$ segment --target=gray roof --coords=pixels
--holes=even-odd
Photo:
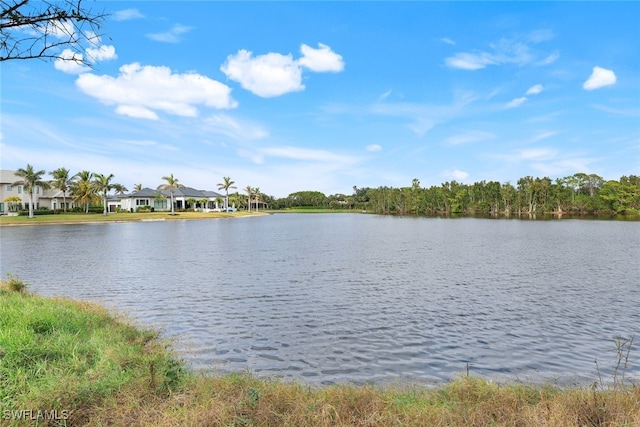
[[[217,192],[204,190],[204,191],[201,192],[207,197],[210,198],[225,197]]]
[[[223,197],[225,196],[214,191],[200,190],[190,187],[180,187],[173,191],[174,197],[194,198],[198,199]],[[156,198],[159,192],[169,198],[170,192],[166,190],[157,190],[146,187],[139,191],[121,195],[112,195],[108,197],[111,200],[126,198]],[[0,183],[11,185],[21,179],[11,170],[0,170]],[[54,188],[44,191],[40,197],[49,198],[53,198],[62,197],[62,192]],[[71,191],[67,191],[66,197],[71,197]]]
[[[20,177],[16,176],[13,170],[0,170],[0,183],[3,184],[7,184],[11,185],[21,179]]]
[[[166,193],[160,190],[154,190],[150,188],[145,187],[139,191],[133,192],[127,196],[123,196],[123,197],[132,198],[151,197],[155,197],[159,194],[158,193],[162,194]]]
[[[197,199],[216,197],[222,197],[222,195],[212,191],[200,190],[190,187],[181,187],[173,190],[173,194],[174,192],[174,197],[183,197],[188,198],[193,197]]]

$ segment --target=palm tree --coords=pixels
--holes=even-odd
[[[107,202],[107,195],[110,190],[114,189],[117,184],[111,183],[111,179],[115,176],[112,174],[108,175],[108,176],[100,174],[95,174],[93,185],[97,193],[102,193],[103,205],[103,214],[104,216],[108,215]]]
[[[228,192],[229,194],[229,189],[235,189],[238,188],[232,184],[236,183],[230,179],[232,178],[228,177],[223,177],[223,183],[218,183],[218,189],[222,190],[223,188],[225,191],[225,211],[228,211],[229,203],[229,199]]]
[[[208,200],[207,198],[203,198],[198,201],[198,202],[200,205],[203,212],[207,208]]]
[[[244,189],[247,193],[248,197],[248,205],[247,203],[248,212],[252,211],[251,210],[251,198],[253,189],[249,186],[248,186]]]
[[[93,173],[89,171],[85,170],[77,173],[74,177],[74,181],[71,186],[71,188],[73,195],[73,201],[78,204],[81,204],[85,206],[85,213],[89,213],[89,205],[95,195],[94,186],[92,185]]]
[[[229,201],[232,205],[233,206],[237,206],[239,209],[240,203],[238,196],[239,196],[237,192],[236,193],[231,195],[229,199]]]
[[[256,205],[256,213],[258,210],[258,204],[260,196],[260,191],[259,187],[257,187],[253,189],[255,195]]]
[[[142,184],[140,183],[134,185],[133,190],[135,192],[141,191],[143,188]]]
[[[191,210],[195,211],[195,206],[197,202],[197,200],[195,197],[191,197],[187,199],[187,203]]]
[[[29,218],[34,218],[33,209],[33,193],[35,188],[39,187],[44,190],[49,188],[49,183],[42,180],[42,175],[46,174],[46,170],[34,171],[33,166],[28,163],[26,169],[21,168],[16,171],[15,175],[22,178],[22,180],[17,181],[12,185],[22,185],[25,192],[28,192],[29,196]]]
[[[123,184],[119,184],[115,183],[117,184],[113,184],[113,189],[114,189],[116,194],[120,194],[120,195],[124,194],[129,191],[128,190]]]
[[[50,186],[63,192],[63,208],[65,213],[67,212],[66,193],[69,189],[73,182],[74,177],[69,176],[70,171],[63,167],[61,167],[48,173],[54,178],[50,183]]]
[[[178,179],[173,176],[171,173],[170,176],[161,177],[168,183],[159,185],[158,188],[159,190],[170,191],[171,207],[171,215],[175,215],[174,204],[174,190],[178,188],[182,188],[185,186],[178,183]]]

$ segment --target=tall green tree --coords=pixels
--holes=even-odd
[[[114,185],[113,183],[113,188],[116,194],[120,194],[120,195],[124,194],[129,191],[128,190],[127,187],[122,184],[115,183]]]
[[[108,192],[115,188],[117,184],[110,182],[114,177],[113,173],[108,175],[99,174],[95,174],[93,184],[96,192],[102,195],[103,205],[103,214],[104,216],[108,215],[108,207],[107,202]]]
[[[13,185],[23,185],[23,190],[29,194],[29,218],[34,218],[33,209],[33,193],[37,186],[44,190],[49,188],[49,183],[41,178],[46,172],[45,170],[35,171],[32,165],[28,164],[25,170],[21,168],[16,171],[15,175],[22,178],[21,180],[15,182]]]
[[[135,192],[141,191],[143,188],[142,184],[140,183],[134,185],[133,190]]]
[[[254,199],[256,200],[255,210],[258,211],[258,204],[261,197],[261,195],[259,187],[254,187],[256,188],[253,188],[254,195]]]
[[[73,202],[78,205],[83,205],[85,209],[85,213],[89,213],[89,206],[95,196],[95,188],[92,182],[94,174],[88,170],[84,170],[79,172],[74,176],[74,180],[71,186],[71,191],[73,195]]]
[[[223,177],[223,182],[217,184],[219,190],[225,190],[225,211],[228,211],[229,205],[229,189],[234,189],[238,188],[232,184],[236,183],[230,179],[232,178],[228,177]]]
[[[250,186],[248,186],[244,189],[247,194],[248,200],[247,207],[249,213],[251,210],[251,200],[253,192],[253,188]]]
[[[169,191],[170,195],[171,207],[171,215],[175,215],[174,202],[174,191],[179,188],[185,187],[177,181],[179,180],[171,174],[168,176],[161,177],[166,183],[158,186],[158,190]]]
[[[62,191],[63,195],[63,208],[64,212],[67,212],[66,193],[70,188],[73,182],[74,177],[70,176],[70,170],[63,167],[61,167],[53,171],[49,172],[53,179],[49,182],[51,187]]]

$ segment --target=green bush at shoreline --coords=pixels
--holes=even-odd
[[[618,384],[610,387],[564,388],[548,385],[497,384],[478,378],[464,376],[435,388],[416,386],[392,386],[388,387],[341,385],[318,387],[272,379],[258,378],[245,373],[206,375],[189,371],[155,331],[134,327],[130,322],[98,305],[61,298],[48,298],[29,294],[19,279],[10,278],[0,283],[0,425],[36,425],[243,426],[320,426],[324,425],[381,426],[568,426],[625,426],[640,425],[640,387],[636,384]]]

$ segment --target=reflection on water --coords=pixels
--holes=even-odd
[[[9,272],[30,283],[37,293],[101,301],[178,339],[177,348],[194,367],[224,371],[248,369],[256,373],[287,377],[314,383],[344,382],[437,381],[448,379],[465,371],[491,378],[588,382],[598,378],[594,358],[605,376],[615,362],[613,337],[640,333],[640,225],[636,222],[563,220],[557,221],[403,218],[355,214],[285,214],[262,217],[208,221],[178,221],[34,227],[2,227],[1,274]],[[630,367],[627,376],[640,373],[638,363]]]

